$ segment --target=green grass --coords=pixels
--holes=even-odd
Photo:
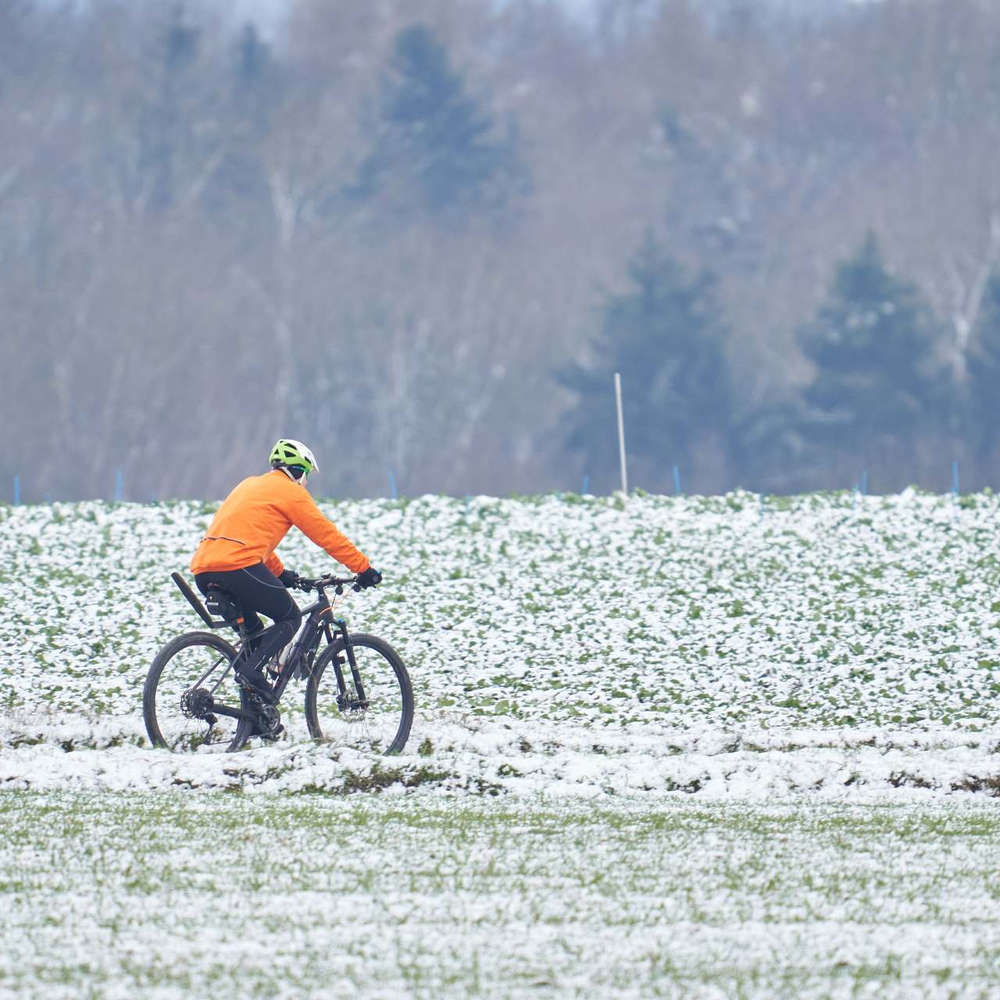
[[[616,727],[633,721],[693,730],[701,727],[836,728],[846,725],[987,728],[996,723],[1000,562],[990,554],[1000,537],[1000,499],[983,492],[957,508],[952,499],[915,493],[881,499],[838,492],[779,498],[737,493],[724,497],[621,497],[433,498],[323,503],[323,509],[386,570],[384,586],[348,601],[351,626],[379,633],[396,645],[410,666],[421,704],[481,715]],[[0,560],[8,577],[0,639],[12,653],[0,666],[4,707],[18,710],[17,727],[34,718],[80,720],[97,747],[115,736],[142,742],[133,720],[147,666],[166,638],[199,624],[168,578],[172,570],[183,569],[214,507],[180,502],[151,505],[87,503],[5,508]],[[283,558],[306,573],[332,568],[328,559],[296,531],[280,546]]]
[[[0,913],[0,995],[56,997],[227,993],[242,996],[702,996],[706,997],[988,997],[1000,957],[1000,815],[985,807],[697,804],[690,800],[649,808],[413,797],[351,798],[165,794],[53,794],[0,792]]]
[[[992,998],[1000,977],[1000,779],[996,755],[1000,565],[1000,500],[984,493],[961,504],[917,493],[886,499],[837,493],[791,498],[554,498],[324,502],[324,509],[386,569],[386,585],[349,602],[351,625],[383,635],[401,650],[413,678],[418,711],[407,757],[371,762],[313,745],[304,732],[299,690],[283,707],[290,739],[228,759],[180,760],[134,747],[145,742],[138,704],[148,663],[165,638],[198,625],[168,577],[185,564],[214,507],[192,503],[0,508],[1,640],[9,653],[0,673],[0,903],[0,997],[255,996],[817,998]],[[288,564],[306,573],[331,568],[314,546],[293,532],[281,547]]]

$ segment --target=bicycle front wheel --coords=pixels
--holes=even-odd
[[[151,744],[179,753],[214,753],[239,750],[251,734],[252,725],[249,721],[220,714],[212,708],[220,704],[233,709],[250,710],[247,696],[236,683],[231,664],[237,653],[233,646],[217,635],[205,632],[195,632],[181,635],[165,645],[154,659],[147,676],[143,696],[144,721]]]
[[[359,634],[350,636],[357,670],[352,671],[341,637],[325,648],[315,662],[306,690],[305,705],[306,718],[310,734],[315,739],[378,754],[395,754],[401,752],[409,736],[413,718],[413,697],[410,679],[400,656],[389,644],[373,636]]]

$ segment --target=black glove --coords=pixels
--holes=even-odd
[[[300,581],[300,577],[298,573],[288,569],[285,569],[278,577],[280,581],[287,590],[298,586]]]
[[[356,581],[356,585],[362,589],[366,589],[377,586],[382,581],[382,575],[370,565],[366,570],[357,576]]]

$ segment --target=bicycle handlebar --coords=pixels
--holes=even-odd
[[[354,586],[355,589],[360,589],[357,583],[357,577],[342,578],[331,575],[325,575],[318,578],[310,578],[300,577],[296,585],[300,589],[305,591],[316,590],[328,587],[333,587]]]

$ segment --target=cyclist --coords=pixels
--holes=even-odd
[[[189,564],[198,587],[206,597],[211,586],[233,595],[242,606],[245,626],[250,635],[263,628],[258,612],[270,618],[274,626],[260,642],[247,641],[234,663],[237,677],[268,703],[275,701],[262,669],[270,657],[293,640],[301,622],[301,611],[286,591],[300,582],[298,574],[285,568],[274,550],[292,525],[357,575],[357,583],[363,588],[375,587],[383,579],[366,558],[321,512],[306,487],[308,477],[319,469],[312,451],[297,440],[281,438],[270,453],[271,470],[263,475],[249,477],[236,486],[221,505]]]

